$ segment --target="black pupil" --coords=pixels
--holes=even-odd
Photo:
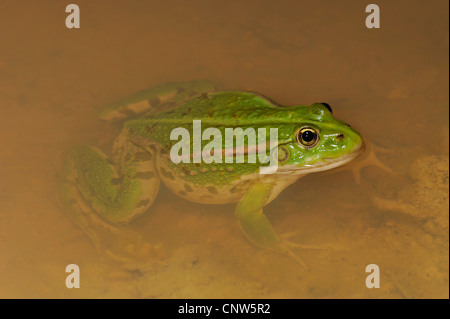
[[[302,132],[302,139],[306,142],[310,142],[314,139],[315,135],[314,132],[313,132],[309,130]]]

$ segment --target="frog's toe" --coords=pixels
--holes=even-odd
[[[309,249],[322,250],[326,249],[326,247],[315,245],[301,244],[289,241],[286,241],[286,244],[290,247],[294,249],[301,249],[305,250]]]
[[[139,242],[135,243],[126,243],[120,247],[106,248],[103,253],[110,259],[120,263],[120,264],[125,265],[137,266],[141,264],[146,264],[150,261],[150,257],[152,263],[156,263],[160,265],[164,265],[164,262],[158,258],[154,258],[156,253],[160,250],[158,246],[152,245],[146,242]]]
[[[333,170],[325,173],[330,174],[335,173],[341,171],[350,171],[356,183],[359,184],[361,183],[361,172],[363,168],[370,166],[375,166],[391,174],[395,175],[395,172],[389,167],[378,159],[376,153],[388,153],[392,152],[392,151],[382,147],[378,146],[371,142],[365,142],[365,150],[363,154],[362,154],[348,165],[345,165]]]
[[[366,145],[366,151],[367,155],[366,156],[363,160],[361,164],[361,168],[368,166],[375,166],[391,174],[395,174],[395,172],[389,167],[378,159],[376,155],[378,153],[392,153],[393,151],[382,147],[375,144],[371,142],[367,142]]]
[[[326,249],[326,247],[315,245],[301,244],[294,242],[290,240],[295,234],[295,232],[280,235],[280,242],[274,246],[274,249],[290,257],[303,268],[306,270],[310,270],[308,266],[298,254],[295,250],[306,250],[312,249],[321,250]]]
[[[301,244],[291,241],[292,238],[297,236],[298,235],[298,231],[294,231],[292,232],[286,233],[279,235],[281,242],[285,243],[289,246],[294,249],[319,249],[317,250],[325,249],[325,247],[317,245],[313,245]]]
[[[305,261],[303,260],[295,250],[297,249],[296,244],[290,241],[286,240],[282,241],[274,247],[275,250],[289,257],[298,264],[305,270],[309,270],[309,268]]]
[[[304,269],[309,271],[309,267],[308,266],[303,260],[288,244],[284,244],[283,247],[280,247],[285,254],[291,258]]]
[[[135,265],[143,263],[144,264],[150,261],[158,263],[160,262],[160,257],[162,257],[162,250],[159,244],[153,245],[145,241],[142,236],[126,227],[121,230],[121,226],[114,226],[114,231],[109,233],[115,237],[113,238],[108,238],[107,234],[102,234],[102,241],[98,246],[100,252],[110,259],[125,264]]]
[[[279,235],[279,236],[282,241],[288,241],[294,237],[296,237],[297,236],[299,232],[297,231],[293,231],[291,232],[286,233]]]

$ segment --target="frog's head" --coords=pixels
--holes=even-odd
[[[309,106],[301,106],[293,107],[292,115],[296,114],[301,120],[293,126],[290,125],[282,129],[280,142],[278,146],[278,173],[301,174],[320,171],[327,170],[340,166],[350,161],[360,154],[364,148],[364,143],[362,138],[359,133],[352,129],[349,125],[338,120],[333,117],[331,107],[325,103],[316,103]]]

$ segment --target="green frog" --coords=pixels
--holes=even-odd
[[[260,247],[272,249],[288,255],[304,265],[295,250],[309,247],[292,242],[287,236],[278,235],[263,212],[263,207],[275,199],[281,191],[307,174],[331,169],[348,163],[363,151],[364,143],[361,135],[345,123],[333,118],[331,107],[326,103],[315,103],[311,105],[283,106],[260,94],[243,91],[217,91],[210,81],[194,81],[161,85],[138,93],[103,108],[98,116],[107,121],[122,121],[123,129],[115,141],[110,156],[93,146],[79,145],[71,150],[66,159],[61,182],[61,198],[71,215],[92,239],[99,249],[117,257],[119,249],[130,255],[148,254],[150,247],[128,228],[121,226],[147,211],[155,200],[161,183],[178,196],[192,202],[212,204],[237,203],[235,213],[243,232],[250,241]],[[214,132],[226,136],[226,130],[232,128],[262,130],[277,129],[277,140],[265,144],[266,161],[250,161],[250,150],[259,149],[259,142],[245,135],[240,146],[236,144],[232,150],[223,143],[213,149],[220,155],[236,156],[237,161],[196,159],[193,147],[204,151],[211,139],[204,139],[195,147],[193,137],[184,143],[189,154],[180,160],[173,161],[174,146],[181,141],[173,136],[174,130],[182,128],[189,133],[193,133],[195,121],[201,121],[202,129],[214,128]],[[276,170],[264,174],[260,168],[270,166],[271,160],[276,161]],[[244,162],[237,160],[237,154],[244,157]]]

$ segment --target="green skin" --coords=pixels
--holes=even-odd
[[[235,213],[246,236],[258,246],[277,250],[287,254],[303,265],[301,260],[292,250],[296,248],[308,248],[289,241],[276,233],[263,213],[263,207],[273,200],[285,188],[308,173],[331,169],[349,162],[363,151],[364,142],[360,135],[346,124],[334,118],[326,105],[319,103],[287,107],[279,105],[256,93],[236,91],[224,92],[215,92],[214,87],[209,81],[192,81],[194,82],[166,84],[137,93],[129,98],[107,106],[100,113],[101,118],[108,121],[125,120],[122,132],[115,141],[111,158],[92,146],[83,145],[75,147],[68,155],[62,175],[61,196],[63,202],[73,217],[85,230],[101,250],[108,250],[111,256],[126,245],[129,254],[133,253],[127,244],[117,244],[124,238],[128,241],[137,241],[136,236],[129,231],[114,225],[126,223],[148,210],[156,198],[161,181],[177,195],[190,201],[211,204],[237,203]],[[192,120],[202,120],[202,131],[209,127],[218,128],[225,137],[224,128],[278,128],[278,171],[274,174],[260,174],[259,170],[263,163],[184,163],[174,164],[169,157],[170,149],[178,140],[170,140],[170,132],[177,127],[185,128],[192,133]],[[308,127],[317,133],[317,142],[310,146],[303,145],[298,131]],[[210,141],[202,141],[202,147]]]

